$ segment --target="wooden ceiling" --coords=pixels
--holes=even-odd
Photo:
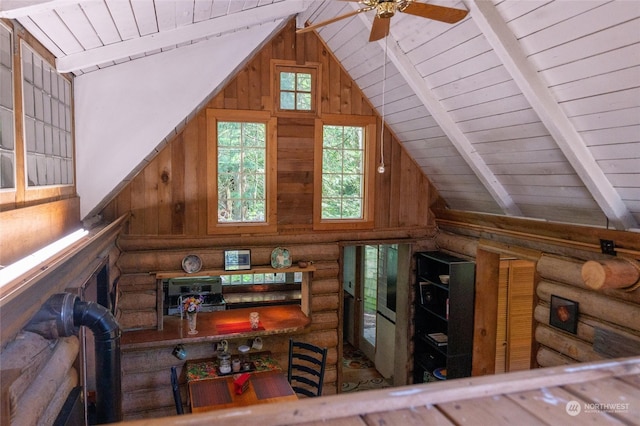
[[[454,0],[430,2],[471,11],[466,18],[453,26],[401,13],[392,18],[390,36],[378,42],[367,42],[374,12],[361,13],[318,29],[318,33],[367,96],[406,149],[437,188],[451,209],[638,231],[640,219],[640,21],[640,1]],[[79,76],[233,32],[297,16],[300,25],[322,21],[357,9],[360,5],[348,1],[199,0],[3,0],[1,16],[16,20],[56,56],[58,70]],[[256,47],[265,40],[255,40]]]

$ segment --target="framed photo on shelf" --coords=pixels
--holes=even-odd
[[[247,270],[251,269],[251,252],[247,248],[242,250],[224,250],[224,265],[226,271]]]
[[[577,330],[578,303],[555,295],[551,295],[550,317],[549,320],[550,325],[571,333],[576,334]]]

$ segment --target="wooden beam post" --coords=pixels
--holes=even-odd
[[[498,301],[498,283],[500,260],[499,254],[481,250],[477,250],[476,262],[475,304],[472,371],[472,376],[495,374],[495,369]]]

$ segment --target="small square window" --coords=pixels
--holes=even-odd
[[[280,64],[276,64],[273,70],[274,74],[274,88],[276,92],[275,101],[275,110],[281,113],[311,113],[315,114],[317,111],[317,90],[316,90],[319,71],[319,65],[306,66],[299,66]]]

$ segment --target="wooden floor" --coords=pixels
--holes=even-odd
[[[192,425],[283,425],[287,424],[360,426],[369,425],[485,425],[637,425],[640,418],[640,357],[563,366],[497,375],[461,379],[416,385],[306,399],[294,402],[245,407],[241,410],[229,409],[194,415],[130,422],[131,425],[167,425],[171,424]]]

